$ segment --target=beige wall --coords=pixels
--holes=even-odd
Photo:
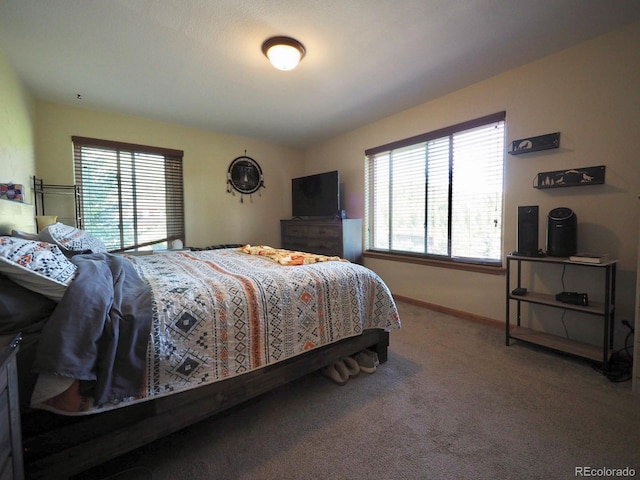
[[[505,155],[504,253],[516,250],[517,205],[540,205],[540,246],[544,248],[546,241],[546,215],[553,208],[563,206],[575,210],[579,220],[578,249],[608,252],[619,259],[617,298],[617,319],[634,319],[634,307],[640,183],[640,134],[640,48],[640,22],[629,27],[542,59],[369,125],[313,147],[306,152],[306,172],[315,172],[321,164],[325,170],[336,168],[347,173],[350,217],[363,216],[363,163],[365,149],[433,130],[503,110],[507,111],[507,141],[559,131],[562,136],[560,149],[514,156]],[[505,305],[505,277],[378,260],[366,259],[366,265],[381,274],[393,293],[503,321]],[[540,190],[531,188],[537,173],[606,164],[606,185]],[[601,323],[567,320],[572,337],[597,343],[601,337]],[[558,312],[539,312],[536,321],[544,324],[547,330],[563,334]],[[548,279],[536,278],[537,288],[558,291],[562,288],[559,274],[551,272]],[[594,283],[580,286],[591,291],[599,287]],[[624,332],[617,331],[617,340],[622,341]]]
[[[279,219],[290,217],[290,178],[339,168],[344,186],[343,206],[353,218],[362,217],[364,208],[363,150],[375,146],[506,109],[507,113],[507,140],[561,131],[561,149],[516,156],[506,156],[505,173],[504,252],[516,248],[516,209],[518,205],[539,205],[542,218],[551,209],[562,205],[573,209],[579,217],[579,249],[609,252],[620,259],[618,274],[617,319],[633,319],[637,252],[640,181],[640,137],[637,133],[640,117],[640,48],[640,23],[548,57],[345,134],[302,152],[266,143],[143,119],[42,102],[34,103],[1,53],[0,59],[0,179],[28,184],[34,170],[49,183],[72,183],[73,177],[70,136],[78,135],[185,150],[186,243],[197,246],[237,242],[279,244]],[[504,318],[504,277],[369,259],[366,264],[383,276],[394,293],[499,320]],[[537,172],[606,164],[607,170],[606,185],[538,191],[531,186]],[[230,162],[245,151],[262,165],[267,188],[240,204],[240,197],[226,193],[226,173]],[[580,322],[567,318],[570,330],[587,341],[596,342],[602,330],[595,322]],[[558,328],[558,315],[543,313],[535,320],[551,331]],[[552,292],[559,289],[559,276],[552,273],[552,280],[533,279]],[[544,217],[541,221],[540,245],[544,247]],[[595,284],[579,286],[595,290]],[[624,336],[617,330],[618,341]]]
[[[2,52],[0,50],[0,183],[7,183],[11,182],[25,185],[25,204],[21,205],[7,201],[0,201],[0,232],[6,233],[13,228],[31,230],[35,229],[30,182],[35,170],[33,117],[34,103],[31,97],[23,86]]]
[[[74,180],[71,136],[75,135],[183,150],[186,241],[187,246],[203,246],[222,243],[247,243],[280,246],[279,219],[291,217],[290,179],[303,173],[302,152],[246,138],[230,136],[151,120],[38,101],[37,106],[37,141],[36,146],[37,174],[48,183],[72,184]],[[229,165],[236,157],[244,155],[245,152],[259,163],[263,171],[266,187],[251,196],[234,195],[227,193],[226,177]]]

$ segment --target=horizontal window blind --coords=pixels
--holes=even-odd
[[[367,249],[412,254],[480,263],[497,263],[501,261],[502,239],[502,211],[505,111],[489,116],[395,142],[365,151],[366,161],[366,193]]]
[[[172,240],[179,239],[184,240],[184,203],[183,196],[182,151],[73,136],[75,178],[81,194],[80,211],[81,228],[102,239],[110,251],[123,251],[152,246],[166,249]]]

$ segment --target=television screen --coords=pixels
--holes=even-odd
[[[340,180],[338,171],[332,171],[319,174],[296,178],[292,179],[292,214],[295,217],[314,216],[335,216],[339,214],[340,206]]]

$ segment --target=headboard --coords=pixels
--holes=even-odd
[[[14,201],[0,199],[0,235],[9,235],[13,229],[32,233],[36,233],[35,222],[35,215],[34,206],[30,204]]]

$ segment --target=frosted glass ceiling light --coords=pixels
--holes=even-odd
[[[276,69],[286,71],[294,69],[305,55],[306,51],[303,45],[298,41],[289,37],[278,36],[267,39],[262,45],[262,51]]]

